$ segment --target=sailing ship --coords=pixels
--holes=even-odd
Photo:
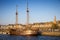
[[[39,34],[38,33],[38,31],[31,30],[29,26],[29,15],[28,4],[28,0],[27,2],[27,12],[26,10],[27,14],[27,20],[26,29],[24,31],[23,28],[21,32],[20,29],[19,30],[17,23],[18,25],[18,17],[17,6],[16,9],[16,28],[15,29],[11,28],[13,29],[10,29],[10,35],[33,35],[31,36]]]

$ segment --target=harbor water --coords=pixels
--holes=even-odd
[[[39,36],[41,35],[37,36],[21,36],[9,35],[0,35],[0,40],[60,40],[60,37],[54,36]]]

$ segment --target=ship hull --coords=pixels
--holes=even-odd
[[[10,33],[10,35],[16,35],[20,36],[18,35],[25,36],[34,36],[38,35],[38,32],[37,31],[27,30],[23,31],[19,31],[15,30],[16,31],[11,30]]]

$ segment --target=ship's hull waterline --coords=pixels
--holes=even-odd
[[[34,36],[38,35],[38,32],[37,31],[29,30],[19,31],[14,29],[10,31],[10,35],[16,35],[20,36],[18,35],[27,36]]]

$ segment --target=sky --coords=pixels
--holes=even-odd
[[[36,23],[45,22],[49,22],[54,20],[54,16],[56,16],[56,20],[60,20],[60,0],[28,0],[28,2],[29,6],[28,4],[29,12],[29,22],[31,23],[35,23],[38,22]],[[21,24],[26,24],[26,9],[27,5],[26,7],[27,3],[26,5],[27,0],[0,0],[0,25],[3,24],[1,25],[10,24],[15,24],[16,22],[16,14],[15,16],[16,12],[16,5],[18,5],[18,10],[17,8],[18,12],[18,23]]]

